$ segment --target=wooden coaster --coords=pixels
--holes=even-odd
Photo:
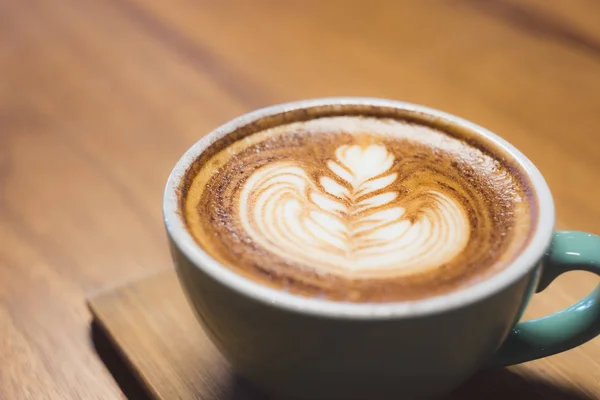
[[[139,381],[156,400],[254,400],[267,398],[254,390],[234,373],[203,332],[184,296],[174,271],[168,270],[157,275],[110,290],[91,299],[89,305],[96,322],[109,338]],[[571,400],[600,399],[600,371],[591,368],[585,381],[574,379],[571,367],[556,362],[558,355],[545,360],[541,360],[502,370],[488,371],[478,374],[448,398],[453,399],[508,399],[513,398]],[[598,366],[594,361],[589,366]]]

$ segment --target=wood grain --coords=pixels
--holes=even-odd
[[[83,299],[99,290],[158,271],[170,263],[161,221],[161,195],[166,178],[177,158],[204,133],[235,116],[261,106],[296,99],[334,95],[378,96],[417,102],[458,114],[498,132],[526,153],[546,176],[555,196],[559,226],[600,233],[600,186],[596,184],[600,171],[600,44],[599,3],[594,0],[525,0],[357,1],[127,0],[0,0],[0,366],[0,399],[110,399],[124,396],[94,351],[89,336],[90,317]],[[598,340],[543,363],[546,372],[589,394],[599,395]],[[569,304],[598,281],[581,272],[565,276],[535,300],[531,313],[536,316]]]
[[[112,341],[143,387],[147,388],[148,397],[160,400],[174,399],[189,400],[256,400],[266,398],[237,376],[210,341],[196,320],[180,286],[174,271],[168,270],[142,280],[103,293],[91,299],[90,308],[104,334]],[[526,398],[532,400],[574,400],[595,399],[600,397],[600,386],[595,376],[578,368],[572,369],[568,362],[559,360],[565,355],[559,355],[550,359],[540,360],[505,369],[481,372],[447,398],[453,400]],[[578,365],[599,368],[595,361],[590,362],[587,357],[596,358],[599,354],[597,345],[591,351],[573,350]]]

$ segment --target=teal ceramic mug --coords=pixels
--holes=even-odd
[[[173,258],[182,286],[206,333],[239,373],[263,390],[285,399],[403,399],[432,397],[451,391],[480,369],[492,366],[503,366],[549,356],[575,347],[597,336],[600,331],[600,289],[596,290],[571,307],[543,318],[525,322],[518,322],[532,294],[545,288],[559,275],[570,270],[584,270],[600,274],[600,237],[591,234],[570,231],[554,232],[554,204],[549,188],[538,170],[521,152],[495,134],[468,121],[433,109],[401,102],[366,98],[328,98],[277,105],[246,114],[218,128],[191,147],[174,167],[166,187],[163,210]],[[512,157],[528,175],[538,204],[537,222],[528,245],[510,266],[490,278],[456,292],[416,301],[378,304],[337,302],[303,297],[269,288],[247,279],[222,266],[199,247],[186,229],[180,210],[182,178],[194,160],[212,143],[224,136],[241,130],[250,131],[263,119],[278,117],[283,123],[302,118],[309,109],[315,115],[350,113],[379,108],[395,109],[427,115],[441,122],[467,129],[493,143]]]

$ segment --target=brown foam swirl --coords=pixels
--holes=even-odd
[[[190,231],[201,246],[223,264],[252,279],[301,294],[356,301],[389,301],[427,296],[469,284],[503,267],[523,245],[531,226],[530,209],[526,190],[508,167],[476,147],[431,128],[390,120],[356,117],[329,117],[272,128],[241,139],[206,159],[187,190],[184,213]]]

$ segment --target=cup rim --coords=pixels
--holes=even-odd
[[[423,316],[445,312],[472,304],[500,292],[519,280],[536,267],[551,241],[555,220],[554,204],[548,185],[539,171],[529,159],[512,145],[496,134],[474,123],[457,116],[425,106],[402,101],[365,97],[328,97],[283,103],[261,108],[238,117],[222,125],[203,137],[188,149],[175,165],[167,181],[163,201],[163,218],[167,232],[173,243],[194,266],[229,288],[248,297],[271,306],[298,313],[326,317],[358,319],[381,319]],[[218,138],[261,118],[301,109],[330,105],[349,106],[366,106],[398,108],[412,112],[423,113],[463,127],[484,137],[494,145],[511,155],[531,182],[538,204],[538,218],[528,245],[512,262],[501,271],[488,278],[464,288],[444,294],[417,300],[379,303],[356,303],[304,297],[265,286],[241,276],[214,259],[199,246],[187,229],[179,211],[178,189],[184,175],[193,161]]]

